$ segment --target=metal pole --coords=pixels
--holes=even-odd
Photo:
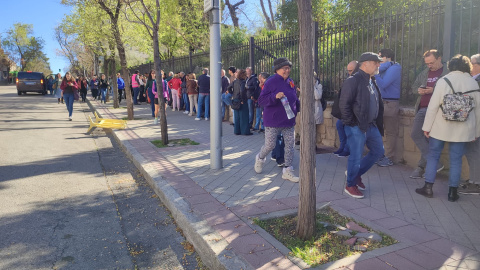
[[[220,25],[220,0],[213,0],[213,8],[210,15],[210,74],[210,111],[211,115],[210,122],[210,151],[211,169],[220,169],[223,167],[222,152],[222,132],[221,103],[221,48]]]
[[[252,72],[252,74],[255,74],[255,59],[254,61],[255,46],[254,48],[255,44],[254,37],[250,37],[249,48],[249,64],[251,68]]]
[[[318,32],[319,24],[318,22],[314,22],[314,70],[317,74],[317,76],[319,76],[318,65]]]
[[[192,51],[190,48],[189,53],[189,68],[190,72],[193,72],[193,68],[192,55]]]
[[[455,4],[455,0],[445,0],[444,26],[443,47],[443,58],[446,62],[447,61],[453,56],[454,50],[454,25],[453,16]]]

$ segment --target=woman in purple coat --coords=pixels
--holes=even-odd
[[[270,77],[265,83],[258,100],[258,105],[264,108],[263,117],[265,129],[265,142],[260,151],[256,156],[255,165],[255,172],[261,173],[268,154],[274,149],[276,141],[277,135],[281,133],[283,134],[285,145],[285,166],[283,170],[282,178],[294,182],[299,182],[299,178],[294,175],[292,164],[294,151],[294,134],[295,118],[299,108],[299,101],[297,97],[294,83],[290,76],[292,64],[287,58],[279,58],[274,61],[274,68],[275,74]]]

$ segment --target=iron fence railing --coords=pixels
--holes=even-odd
[[[351,20],[333,25],[316,26],[315,33],[315,68],[324,88],[324,95],[330,99],[339,88],[347,76],[346,66],[350,61],[358,59],[361,53],[368,51],[378,52],[381,48],[391,48],[395,53],[397,62],[402,65],[402,104],[408,104],[414,99],[411,95],[410,87],[418,73],[425,68],[422,56],[427,49],[437,49],[447,53],[445,61],[454,54],[459,53],[469,56],[480,52],[480,20],[474,16],[480,13],[480,0],[434,0],[427,3],[412,5],[399,10],[372,15],[361,20]],[[298,34],[260,38],[250,38],[250,42],[229,47],[222,48],[222,62],[225,69],[232,65],[242,69],[250,65],[256,73],[265,72],[271,73],[274,60],[279,57],[287,57],[293,64],[291,76],[294,81],[298,82],[300,76],[298,48],[299,38]],[[205,52],[162,60],[162,69],[166,71],[180,71],[200,73],[202,67],[209,67],[209,53]],[[130,69],[145,72],[153,68],[153,63],[147,63]]]

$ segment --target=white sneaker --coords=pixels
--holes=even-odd
[[[288,180],[292,182],[297,183],[299,182],[299,177],[298,177],[294,175],[294,171],[292,166],[284,168],[283,167],[283,172],[282,177],[283,179]]]
[[[154,120],[154,124],[157,125],[158,123],[158,118],[155,118]]]
[[[255,172],[259,174],[262,172],[264,163],[265,163],[265,159],[260,159],[258,153],[256,156],[254,170],[255,168]]]
[[[199,117],[195,118],[195,120],[201,120],[201,118],[197,118]]]
[[[185,111],[184,114],[189,114],[189,112],[187,111]]]
[[[205,118],[205,121],[208,121],[209,119],[210,118]]]
[[[72,116],[69,116],[69,121],[72,121]]]
[[[172,111],[175,111],[175,108],[173,108]]]

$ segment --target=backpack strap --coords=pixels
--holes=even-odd
[[[480,92],[480,89],[475,89],[477,90],[472,90],[464,92],[462,93],[465,94],[466,94],[474,92]]]
[[[445,77],[443,77],[444,79],[450,87],[452,90],[455,95],[456,93],[449,79]]]
[[[449,78],[444,77],[444,79],[451,88],[454,94],[457,94],[457,92],[455,92],[451,83],[448,79]],[[461,93],[459,94],[466,94],[474,92],[480,92],[480,89],[474,89],[476,90],[472,90]]]

